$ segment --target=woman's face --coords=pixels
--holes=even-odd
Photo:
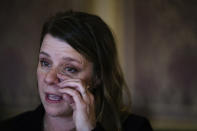
[[[66,80],[72,80],[76,79],[81,80],[84,85],[87,84],[91,83],[92,79],[93,71],[93,64],[86,59],[79,53],[74,49],[67,43],[57,38],[56,38],[49,34],[48,34],[44,37],[40,51],[39,58],[39,62],[37,70],[37,75],[39,92],[41,100],[47,114],[54,116],[71,115],[72,113],[72,109],[70,103],[73,103],[73,100],[71,96],[65,94],[63,98],[62,95],[58,90],[60,87],[59,88],[58,84]]]

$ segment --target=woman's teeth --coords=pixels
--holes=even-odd
[[[62,100],[62,96],[55,95],[51,94],[48,94],[48,98],[49,100],[58,101]]]

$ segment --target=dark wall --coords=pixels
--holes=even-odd
[[[152,118],[152,122],[155,127],[163,127],[183,129],[193,128],[197,129],[196,125],[197,119],[197,94],[196,96],[197,88],[197,22],[197,1],[193,0],[153,0],[149,1],[145,0],[134,0],[133,5],[127,3],[127,13],[133,6],[134,10],[134,22],[135,26],[134,41],[135,41],[133,46],[134,50],[134,66],[135,74],[134,76],[135,80],[133,90],[133,111],[140,114],[143,114]],[[133,30],[129,24],[131,23],[126,23],[126,30]],[[129,38],[128,36],[126,46],[129,48]],[[133,16],[126,15],[129,17],[125,17],[126,21]],[[128,64],[130,55],[126,54]],[[130,54],[129,49],[128,48],[126,53]]]

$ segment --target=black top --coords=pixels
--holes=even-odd
[[[26,112],[15,117],[7,120],[0,123],[0,131],[42,131],[43,127],[43,120],[44,110],[42,106],[40,106],[34,111],[32,111]],[[123,125],[123,131],[152,131],[152,128],[149,122],[146,118],[135,115],[129,115],[127,119],[125,121]],[[93,131],[104,131],[104,130],[100,124],[98,123]]]

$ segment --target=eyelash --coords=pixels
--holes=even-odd
[[[66,72],[73,74],[78,73],[76,72],[80,72],[79,71],[77,68],[66,65],[63,69],[61,69],[63,73],[68,73]],[[40,61],[41,67],[47,68],[51,67],[51,65],[47,60],[41,59]]]
[[[78,69],[77,69],[73,67],[65,67],[64,69],[64,73],[65,71],[73,74],[78,72]]]
[[[50,63],[45,60],[40,60],[41,66],[44,67],[50,67],[51,66]]]

